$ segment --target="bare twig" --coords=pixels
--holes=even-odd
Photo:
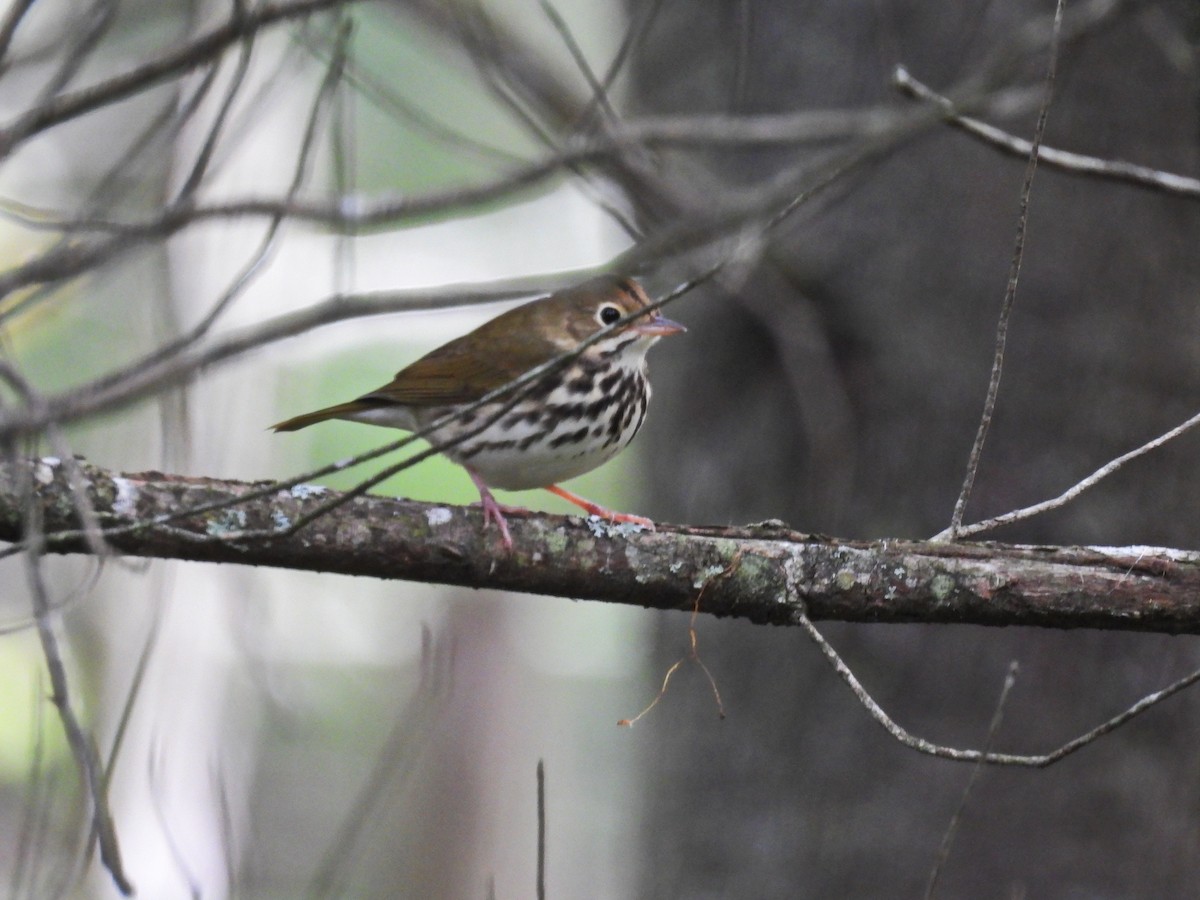
[[[0,60],[3,64],[3,68],[7,68],[7,62],[6,58],[13,38],[25,15],[33,5],[36,0],[16,0],[8,6],[3,20],[0,24]]]
[[[59,241],[40,257],[6,269],[0,276],[0,298],[8,298],[20,288],[36,284],[36,288],[0,307],[0,325],[13,319],[53,296],[58,285],[70,278],[115,261],[124,253],[139,248],[140,242],[120,233],[106,241],[95,241],[81,245],[76,236],[82,232],[109,230],[88,228],[87,224],[95,219],[101,206],[110,205],[129,181],[121,176],[140,163],[147,151],[176,136],[196,112],[215,80],[218,66],[215,62],[208,66],[199,83],[186,99],[177,104],[166,104],[136,136],[114,166],[91,191],[83,213],[67,219],[44,210],[36,210],[10,200],[0,201],[0,214],[32,230],[53,230],[60,233]],[[68,269],[62,272],[54,272],[55,261],[67,261]],[[185,208],[191,204],[177,203],[173,208]],[[163,240],[169,235],[160,231]]]
[[[1009,322],[1015,300],[1023,258],[1029,206],[1034,178],[1037,168],[1039,151],[1052,99],[1057,66],[1059,42],[1065,0],[1057,0],[1044,85],[1044,97],[1038,116],[1021,191],[1016,235],[1008,280],[997,327],[994,358],[983,410],[975,439],[970,452],[964,481],[954,507],[948,532],[951,540],[957,538],[974,484],[983,450],[992,420],[1001,380]]]
[[[602,81],[603,95],[607,95],[632,52],[648,34],[663,5],[663,0],[648,0],[637,5],[618,49]],[[581,115],[580,122],[585,126],[589,123],[596,110],[598,99],[593,97]]]
[[[261,272],[275,245],[283,220],[283,216],[277,215],[270,219],[267,229],[254,252],[235,276],[230,285],[205,316],[186,334],[157,351],[140,364],[147,368],[161,360],[169,361],[189,346],[203,338],[219,318]],[[326,112],[333,92],[339,84],[349,31],[342,28],[337,47],[312,105],[297,155],[292,178],[285,195],[285,202],[291,201],[301,189],[309,173],[313,151],[322,114]],[[129,373],[131,377],[136,375],[139,369],[133,368]],[[189,192],[185,190],[180,197],[185,197]],[[248,50],[243,58],[248,59]],[[239,76],[245,73],[239,69]]]
[[[587,84],[590,97],[589,101],[580,110],[573,124],[579,130],[588,129],[590,124],[595,124],[595,130],[601,133],[606,132],[611,124],[619,121],[619,116],[608,99],[606,87],[597,77],[564,18],[549,0],[539,0],[540,6],[571,56],[573,62]],[[642,233],[640,228],[627,214],[587,180],[579,166],[572,170],[581,177],[581,183],[597,205],[633,239],[639,238]],[[631,151],[627,145],[614,144],[614,155],[618,156]],[[644,148],[632,148],[634,152],[644,152]]]
[[[65,36],[67,45],[60,55],[61,65],[42,89],[39,104],[48,102],[74,79],[94,51],[114,20],[117,4],[114,0],[92,0],[85,10],[74,9],[72,18],[73,26]]]
[[[126,737],[137,701],[141,694],[150,662],[157,644],[163,618],[163,608],[161,604],[155,607],[150,626],[139,653],[136,665],[118,715],[111,746],[104,762],[105,779],[104,786],[106,794],[110,784],[110,776],[114,770]],[[185,878],[194,884],[194,880],[181,863],[182,858],[165,823],[161,808],[156,803],[156,810],[174,858]],[[152,763],[149,772],[149,781],[153,788],[155,774]],[[97,838],[94,833],[89,840],[88,856],[91,852],[91,842]]]
[[[1199,669],[1158,691],[1148,694],[1124,711],[1048,753],[1033,755],[1022,755],[994,752],[987,750],[960,749],[933,743],[912,734],[891,719],[866,690],[801,608],[796,611],[794,620],[817,646],[838,675],[848,686],[873,719],[900,743],[925,755],[965,762],[1018,767],[1044,768],[1061,760],[1120,727],[1147,710],[1200,680]]]
[[[207,63],[214,56],[250,34],[270,26],[311,15],[336,6],[350,5],[360,0],[290,0],[290,2],[265,2],[242,14],[235,13],[226,21],[189,42],[177,46],[154,59],[146,61],[128,72],[76,91],[59,95],[47,102],[28,109],[0,130],[0,158],[7,156],[20,144],[43,131],[128,98]]]
[[[959,528],[957,535],[963,537],[981,533],[1008,524],[1028,519],[1045,512],[1060,508],[1120,469],[1127,463],[1175,439],[1200,424],[1199,413],[1179,425],[1132,450],[1110,461],[1056,497],[1016,510]],[[931,540],[949,540],[951,536],[948,528],[934,536]]]
[[[478,139],[465,130],[443,121],[400,93],[398,84],[373,76],[367,68],[356,65],[352,58],[346,62],[345,82],[376,108],[392,116],[398,121],[407,122],[454,154],[511,165],[523,162],[517,154]],[[316,57],[325,58],[327,53],[322,45],[308,39],[306,35],[300,34],[296,38]]]
[[[741,563],[743,557],[740,551],[735,553],[729,564],[724,569],[705,579],[694,601],[688,627],[689,648],[687,656],[677,660],[668,668],[658,692],[649,704],[631,718],[624,718],[618,721],[618,726],[631,727],[654,709],[665,696],[671,679],[676,671],[687,661],[693,662],[704,674],[712,691],[719,719],[725,719],[726,713],[716,680],[699,654],[696,622],[700,612],[703,595],[714,579],[728,577]]]
[[[931,900],[935,895],[938,880],[951,851],[963,813],[966,808],[972,790],[983,770],[983,763],[979,762],[974,766],[960,797],[959,802],[948,824],[931,870],[925,893],[926,900]],[[985,755],[990,752],[1001,725],[1008,697],[1015,683],[1018,665],[1015,660],[1010,663],[986,736],[983,751]]]
[[[606,86],[597,77],[569,26],[556,6],[549,0],[538,0],[539,5],[571,56],[573,62],[585,80],[592,98],[581,117],[587,115],[588,111],[594,108],[602,112],[602,120],[615,121],[619,118],[608,99]]]
[[[208,171],[225,125],[232,112],[234,103],[242,89],[248,72],[257,33],[251,33],[243,39],[234,70],[217,111],[211,122],[196,158],[178,191],[176,203],[195,195]],[[216,66],[210,68],[208,82],[214,74]]]
[[[42,508],[30,501],[24,518],[25,568],[26,576],[33,598],[35,622],[51,685],[51,700],[59,715],[69,747],[83,777],[92,808],[91,822],[99,844],[101,860],[119,891],[126,896],[133,894],[133,888],[124,871],[114,824],[107,800],[106,779],[94,744],[85,732],[72,704],[64,659],[51,621],[52,607],[40,566],[40,550],[42,546]]]
[[[1045,167],[1071,174],[1118,182],[1153,190],[1188,199],[1200,199],[1200,179],[1143,166],[1123,160],[1107,159],[1075,153],[1042,145],[1038,151],[1039,163]],[[936,104],[945,111],[949,123],[958,127],[966,133],[1008,154],[1028,159],[1032,150],[1032,143],[979,120],[956,113],[954,104],[916,79],[904,67],[898,67],[894,76],[895,85],[915,98]]]

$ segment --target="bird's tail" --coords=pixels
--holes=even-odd
[[[332,419],[345,418],[350,415],[371,408],[372,404],[356,400],[321,409],[297,416],[275,424],[269,427],[275,432],[286,432],[295,431],[316,423]]]

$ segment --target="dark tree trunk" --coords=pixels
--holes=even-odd
[[[983,401],[1012,248],[1024,165],[945,127],[855,175],[795,216],[745,282],[715,287],[674,309],[690,328],[689,340],[655,358],[656,408],[648,429],[655,513],[678,521],[727,523],[782,518],[798,529],[864,538],[929,536],[948,524]],[[677,682],[653,722],[642,897],[913,896],[923,888],[969,772],[966,768],[918,757],[882,734],[797,633],[704,620],[698,639],[730,715],[719,722],[701,679]],[[1035,181],[1027,246],[996,417],[967,521],[1054,496],[1104,462],[1194,414],[1200,405],[1196,302],[1200,273],[1200,213],[1194,203],[1042,170]],[[1031,895],[1183,896],[1195,890],[1194,837],[1200,825],[1195,747],[1200,698],[1189,693],[1064,765],[1037,772],[985,772],[968,805],[940,885],[944,896]],[[901,102],[887,82],[894,63],[941,90],[972,72],[1036,16],[1048,23],[1050,4],[761,3],[665,4],[637,59],[634,95],[647,112],[787,111]],[[1114,634],[831,625],[823,628],[898,721],[930,738],[982,745],[1009,660],[1022,666],[995,746],[1029,751],[1056,745],[1197,664],[1193,640]],[[1046,144],[1191,174],[1197,166],[1196,11],[1183,3],[1130,7],[1086,38],[1064,45]],[[1190,435],[1137,463],[1064,510],[993,535],[1010,541],[1200,545],[1198,438]],[[717,185],[751,184],[797,162],[797,152],[713,152],[699,161]],[[686,617],[663,613],[657,659],[667,667],[686,641]],[[1045,66],[1045,53],[1030,57],[1013,80],[1036,87]],[[1028,138],[1033,113],[1000,124]]]

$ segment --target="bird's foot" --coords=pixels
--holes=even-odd
[[[496,501],[490,490],[480,476],[472,470],[467,468],[469,475],[480,493],[480,504],[483,510],[485,529],[489,522],[494,522],[500,532],[503,544],[506,550],[511,552],[513,548],[513,543],[504,513],[525,512],[522,508],[502,505]]]
[[[481,495],[481,503],[484,515],[484,524],[486,528],[489,521],[494,521],[501,534],[502,542],[506,550],[511,551],[514,546],[504,513],[514,511],[513,507],[504,507],[496,501],[489,491],[483,491]]]
[[[651,531],[655,530],[655,523],[647,517],[613,511],[564,489],[557,485],[551,485],[544,488],[559,497],[583,509],[590,515],[594,515],[615,523],[628,523],[637,525]]]

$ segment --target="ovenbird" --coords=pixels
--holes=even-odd
[[[426,437],[432,445],[453,461],[463,466],[480,492],[485,522],[495,521],[506,549],[513,545],[504,514],[515,510],[498,504],[488,488],[515,490],[544,488],[597,516],[654,527],[650,520],[605,509],[558,486],[557,482],[585,473],[611,459],[629,443],[643,424],[651,391],[647,375],[646,353],[658,338],[686,330],[654,310],[632,319],[591,345],[563,367],[552,368],[538,380],[470,411],[463,411]],[[399,372],[391,382],[352,401],[288,419],[273,426],[274,431],[293,431],[328,419],[341,419],[415,431],[465,407],[538,366],[578,347],[582,341],[650,304],[641,286],[632,279],[604,276],[517,307],[433,351]]]

